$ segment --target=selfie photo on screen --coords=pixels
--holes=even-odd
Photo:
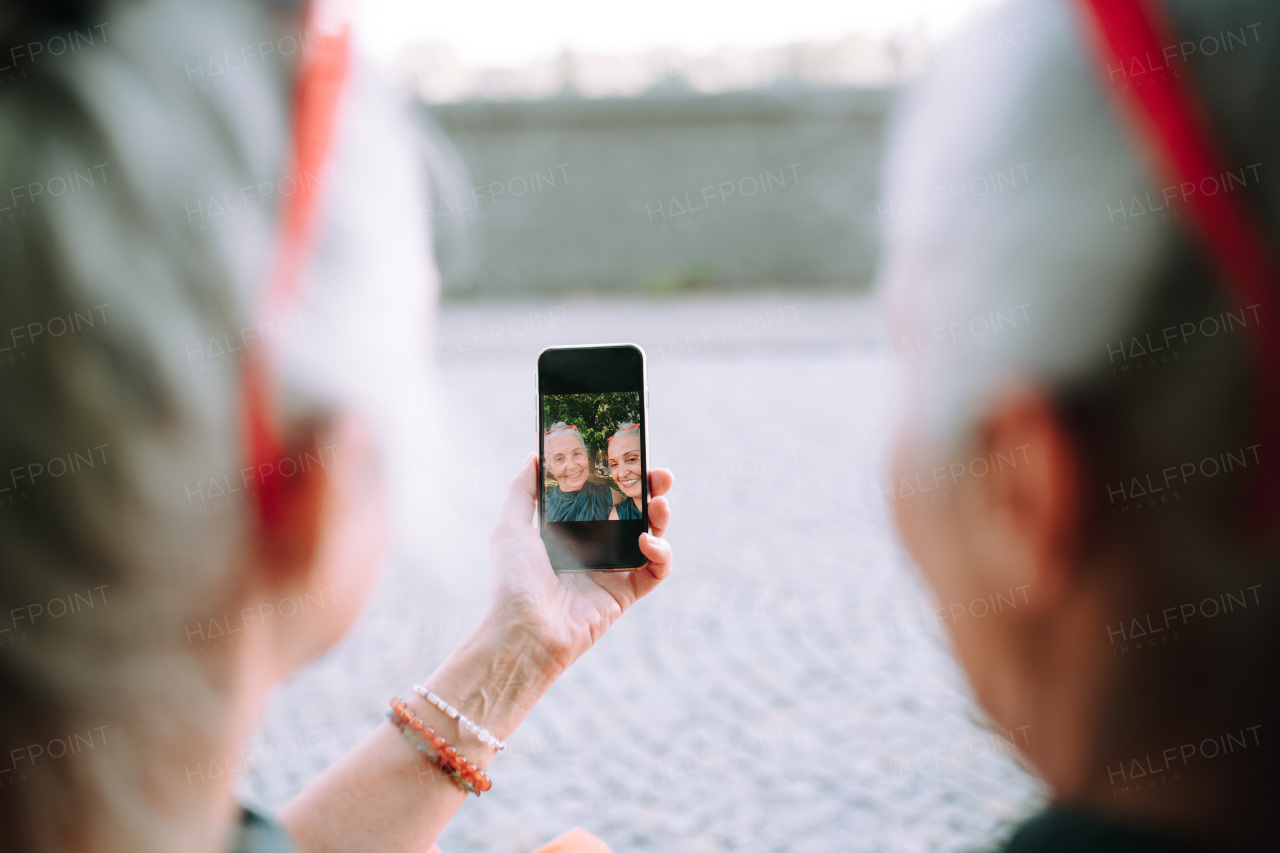
[[[643,519],[642,504],[643,462],[641,448],[641,429],[638,423],[629,422],[623,424],[609,437],[607,461],[610,475],[616,487],[626,497],[614,505],[609,515],[609,520],[639,520]]]
[[[544,499],[547,523],[643,519],[643,462],[641,453],[642,431],[639,424],[641,407],[639,392],[626,391],[589,394],[543,395],[543,440]]]

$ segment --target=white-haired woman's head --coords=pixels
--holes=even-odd
[[[632,422],[625,422],[620,424],[607,441],[607,457],[611,476],[623,493],[629,497],[638,500],[642,495],[642,475],[641,430],[639,424]]]
[[[1224,290],[1177,209],[1148,210],[1162,189],[1097,70],[1075,3],[1011,2],[981,20],[909,96],[892,130],[882,203],[886,256],[879,280],[906,385],[893,458],[894,512],[905,540],[944,605],[962,605],[987,595],[1019,600],[1023,610],[949,626],[983,703],[998,716],[1020,700],[1006,627],[1034,611],[1036,594],[1049,613],[1068,613],[1071,605],[1053,598],[1063,588],[1096,597],[1095,623],[1078,651],[1100,668],[1113,650],[1107,627],[1184,602],[1241,594],[1275,579],[1274,549],[1243,535],[1239,523],[1261,447],[1253,425],[1259,387],[1249,348],[1251,313]],[[1255,179],[1280,153],[1268,105],[1280,96],[1280,55],[1244,32],[1252,46],[1184,63],[1180,71],[1202,92],[1212,124],[1241,179],[1234,190],[1263,214],[1271,245],[1280,245],[1280,183]],[[1197,651],[1147,661],[1121,681],[1134,725],[1166,713],[1179,667],[1213,677],[1221,703],[1257,708],[1256,680],[1247,674],[1275,663],[1276,619],[1257,607],[1194,639]],[[1271,5],[1243,2],[1200,4],[1177,0],[1166,4],[1176,31],[1196,41],[1261,22],[1266,31],[1279,22]],[[933,501],[897,488],[927,482]]]
[[[544,434],[544,458],[548,469],[557,482],[558,488],[565,492],[577,492],[588,482],[590,473],[590,461],[585,442],[576,426],[560,421],[551,425]]]
[[[274,608],[243,609],[248,596],[264,592],[254,498],[265,472],[250,465],[240,432],[244,357],[270,357],[278,396],[270,401],[291,444],[274,471],[297,496],[327,496],[325,507],[298,505],[299,514],[327,512],[348,534],[378,526],[330,487],[350,472],[350,453],[381,446],[400,385],[368,382],[387,365],[425,365],[432,273],[422,240],[428,233],[412,176],[418,171],[411,145],[386,130],[395,110],[356,68],[346,121],[337,132],[333,167],[324,174],[317,244],[325,260],[307,272],[303,299],[282,316],[262,318],[257,300],[270,268],[289,149],[292,60],[266,61],[253,77],[214,76],[208,59],[259,41],[279,25],[260,4],[244,0],[212,5],[185,0],[54,4],[47,25],[36,11],[1,22],[20,29],[23,44],[72,28],[93,45],[36,63],[21,83],[0,87],[0,185],[30,188],[0,232],[5,284],[0,290],[0,328],[23,331],[0,367],[0,461],[0,601],[7,602],[0,626],[0,755],[18,749],[22,781],[0,790],[0,824],[21,849],[60,849],[92,841],[120,849],[173,850],[208,844],[190,832],[225,833],[225,815],[205,814],[212,759],[238,749],[232,727],[240,657],[257,643],[294,663],[330,643],[359,606],[369,581],[352,575],[281,577]],[[376,459],[360,459],[366,473],[348,487],[377,506]],[[354,411],[375,426],[379,439],[348,440]],[[284,549],[280,561],[319,566],[316,555]],[[379,187],[379,208],[367,204],[368,187]]]

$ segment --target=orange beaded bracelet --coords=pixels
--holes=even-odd
[[[406,702],[398,697],[393,697],[386,716],[429,760],[447,773],[453,783],[463,791],[478,795],[482,792],[490,790],[492,786],[491,780],[478,768],[461,755],[410,709]]]

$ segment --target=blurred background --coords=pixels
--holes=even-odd
[[[770,13],[729,13],[717,4],[658,0],[639,13],[607,12],[581,1],[499,9],[484,3],[438,8],[380,0],[365,4],[361,24],[365,47],[421,98],[425,112],[452,144],[440,161],[431,202],[440,260],[450,294],[484,296],[568,291],[596,295],[662,295],[707,289],[730,291],[786,287],[864,289],[873,271],[880,214],[876,201],[882,132],[898,86],[934,66],[1015,46],[1026,34],[990,32],[950,44],[956,30],[987,0],[912,0],[896,4],[797,2]]]
[[[563,0],[550,4],[426,4],[380,0],[363,4],[359,41],[372,60],[413,94],[424,122],[432,224],[444,288],[435,344],[443,445],[437,452],[441,505],[381,582],[375,600],[349,640],[282,690],[248,753],[227,761],[247,768],[245,795],[276,808],[381,720],[383,698],[428,675],[477,618],[485,603],[488,534],[508,479],[535,446],[533,360],[544,345],[618,341],[638,342],[649,354],[651,457],[674,472],[674,576],[626,617],[554,687],[493,767],[494,790],[464,808],[439,843],[444,851],[525,851],[578,824],[600,835],[619,853],[635,851],[953,851],[986,847],[1035,806],[1043,791],[1014,761],[1012,747],[1035,733],[990,731],[981,724],[926,593],[893,535],[888,512],[907,496],[889,491],[882,471],[900,365],[870,296],[880,228],[893,217],[928,217],[930,211],[877,197],[885,127],[903,90],[921,74],[1025,43],[1026,32],[963,30],[986,0],[900,0],[896,3],[799,1],[761,9],[661,0],[630,8]]]

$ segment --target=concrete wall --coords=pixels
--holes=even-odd
[[[791,285],[865,287],[874,269],[877,228],[876,194],[889,92],[881,90],[810,91],[797,93],[749,93],[709,96],[460,104],[432,107],[431,115],[455,146],[466,168],[451,187],[437,185],[432,194],[432,219],[450,292],[496,294],[563,291],[662,292],[707,287],[742,289]]]

